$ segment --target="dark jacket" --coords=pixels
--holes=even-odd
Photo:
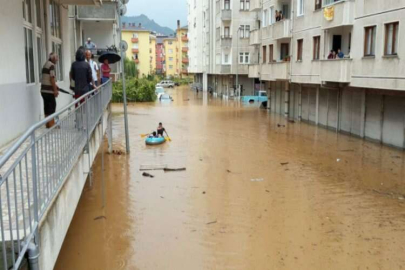
[[[76,95],[83,95],[90,91],[90,84],[92,81],[92,73],[90,65],[85,61],[76,61],[72,64],[71,69],[71,76],[75,83],[74,91]]]

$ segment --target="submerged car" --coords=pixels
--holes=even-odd
[[[155,88],[155,94],[157,95],[165,92],[164,88],[162,86],[158,86],[158,84]]]
[[[174,88],[175,85],[173,81],[169,80],[164,80],[160,82],[159,85],[159,86],[164,87],[170,88]]]
[[[173,99],[169,94],[161,93],[163,94],[159,94],[158,97],[159,101],[173,101]]]

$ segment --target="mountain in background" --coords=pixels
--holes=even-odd
[[[128,24],[129,23],[135,23],[137,27],[141,22],[142,27],[148,30],[156,32],[158,34],[166,35],[169,36],[174,34],[174,31],[170,28],[161,26],[155,22],[156,21],[150,19],[145,15],[142,14],[138,16],[123,16],[122,21]]]

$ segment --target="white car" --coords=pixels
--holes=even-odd
[[[169,80],[163,80],[165,81],[161,81],[159,84],[159,86],[163,87],[174,88],[175,85],[173,81]]]

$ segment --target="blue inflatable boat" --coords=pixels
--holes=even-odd
[[[145,141],[146,145],[158,145],[162,144],[167,140],[163,137],[157,137],[159,138],[153,137],[147,137]]]

